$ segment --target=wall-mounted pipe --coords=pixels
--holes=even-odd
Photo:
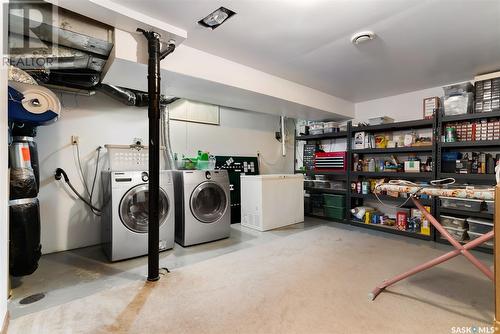
[[[160,145],[166,148],[163,152],[163,158],[165,162],[165,169],[169,169],[173,170],[177,169],[174,158],[170,138],[170,123],[168,105],[164,104],[160,105],[161,114],[160,127],[161,131],[160,136],[161,134],[161,143]],[[172,103],[179,98],[173,98],[170,103]]]
[[[175,41],[173,40],[169,40],[165,49],[160,52],[160,60],[164,59],[167,56],[174,51],[176,46],[175,45]]]
[[[286,118],[285,116],[281,116],[280,118],[281,132],[281,136],[282,152],[282,156],[285,157],[286,155],[286,135],[285,126]]]

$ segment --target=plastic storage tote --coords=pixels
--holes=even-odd
[[[495,208],[495,202],[493,201],[485,201],[486,205],[486,212],[493,214],[494,214]]]
[[[444,227],[448,233],[450,233],[453,238],[458,241],[463,241],[467,239],[467,230],[458,228],[448,227],[444,226]],[[441,238],[445,238],[442,236],[441,234]]]
[[[445,216],[441,215],[441,224],[445,227],[449,227],[461,229],[465,229],[467,227],[466,220],[465,218],[461,218],[449,216]]]
[[[480,212],[483,200],[470,199],[466,199],[446,197],[441,197],[441,203],[443,207],[456,209],[466,211],[476,212]]]
[[[469,240],[470,241],[471,241],[480,237],[484,235],[484,234],[472,232],[468,232]],[[493,239],[491,239],[486,242],[480,245],[482,246],[493,247],[494,244]]]
[[[341,220],[345,218],[345,207],[338,207],[325,205],[324,207],[325,213],[326,216],[330,218]]]
[[[345,195],[325,194],[324,195],[324,202],[326,206],[339,207],[345,207],[346,200]]]
[[[467,218],[467,220],[469,227],[469,231],[471,232],[478,233],[482,233],[482,234],[490,232],[493,228],[493,223],[491,220],[487,220],[475,218]]]

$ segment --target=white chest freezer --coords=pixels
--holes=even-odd
[[[241,225],[256,229],[260,231],[264,231],[301,222],[304,222],[304,197],[303,184],[304,178],[302,174],[269,174],[271,175],[241,176]]]

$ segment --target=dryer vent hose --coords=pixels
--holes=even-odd
[[[173,170],[177,169],[176,166],[173,154],[172,149],[170,138],[170,123],[168,105],[160,105],[161,116],[160,121],[161,125],[160,140],[160,145],[166,148],[163,152],[163,158],[165,162],[165,169],[169,170]]]
[[[56,180],[59,180],[64,179],[64,181],[70,188],[78,198],[84,202],[85,204],[91,208],[93,213],[97,215],[101,213],[100,209],[95,207],[76,190],[70,181],[69,178],[66,173],[62,168],[57,168],[54,176]]]

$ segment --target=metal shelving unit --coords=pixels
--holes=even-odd
[[[470,141],[450,142],[446,142],[440,143],[441,147],[444,148],[470,148],[472,147],[477,148],[500,147],[500,140],[482,140],[478,141]]]
[[[351,225],[374,230],[381,231],[388,233],[400,235],[407,237],[410,237],[430,241],[428,240],[432,240],[432,237],[430,236],[415,232],[399,230],[394,227],[384,225],[376,224],[366,224],[362,222],[355,220],[350,220]]]
[[[406,153],[427,152],[431,152],[433,151],[433,147],[434,146],[430,145],[428,146],[406,147],[391,148],[377,149],[378,148],[372,149],[353,149],[351,153],[362,154],[377,154],[400,153]]]
[[[311,192],[320,193],[336,194],[345,195],[347,194],[347,190],[343,190],[324,188],[308,187],[304,187],[304,189]]]
[[[428,179],[433,178],[433,173],[431,172],[414,173],[396,172],[351,172],[352,176],[362,176],[370,178],[395,178],[418,179]]]
[[[407,200],[407,198],[399,197],[395,197],[384,195],[378,195],[378,198],[382,201],[390,201],[402,203]],[[376,200],[376,196],[373,194],[364,194],[352,193],[350,194],[351,198],[358,198],[365,199]],[[429,206],[433,204],[433,200],[431,199],[423,198],[425,199],[420,199],[421,204],[425,206]],[[413,206],[413,201],[409,200],[406,206],[410,206],[409,207]]]
[[[363,126],[351,128],[350,138],[352,138],[355,132],[363,131],[372,133],[379,132],[386,132],[406,130],[422,129],[427,128],[432,129],[433,135],[435,137],[436,118],[429,120],[420,120],[400,122],[373,126]],[[421,179],[435,179],[435,170],[432,172],[412,173],[398,172],[350,172],[350,182],[359,178],[378,178],[420,180]],[[396,153],[403,154],[421,153],[429,155],[434,159],[436,146],[434,142],[432,145],[423,146],[377,149],[352,149],[350,155],[352,160],[352,154],[368,155],[381,154],[387,155]],[[366,224],[350,219],[352,225],[404,236],[426,240],[434,240],[434,230],[431,226],[431,235],[425,235],[410,231],[402,231],[395,228],[383,225],[373,224]],[[351,207],[362,204],[364,200],[377,200],[373,194],[359,194],[350,192],[350,201]],[[389,196],[378,196],[383,201],[390,201],[398,203],[404,202],[405,198],[396,198]],[[435,199],[422,199],[421,203],[426,206],[431,206],[433,213],[435,206]],[[405,207],[414,207],[413,203],[410,200]]]
[[[492,118],[496,118],[500,117],[500,111],[496,111],[492,112],[476,113],[471,114],[453,115],[450,116],[440,115],[440,121],[441,123],[445,123],[459,121],[464,121],[481,119]]]
[[[323,140],[340,139],[346,139],[346,151],[350,152],[350,142],[348,139],[351,132],[351,122],[348,122],[347,131],[334,132],[316,135],[305,135],[295,136],[294,155],[294,160],[296,164],[296,145],[297,141],[315,142],[319,142]],[[349,185],[349,177],[348,173],[325,171],[307,171],[295,170],[295,173],[301,173],[308,176],[321,175],[327,175],[332,178],[345,181],[347,188]],[[311,193],[337,194],[346,196],[346,203],[350,203],[349,196],[349,191],[336,189],[309,187],[305,187],[303,188]],[[345,213],[345,218],[341,220],[312,214],[306,214],[306,216],[341,223],[347,223],[348,212]],[[348,152],[347,157],[347,170],[350,170],[350,155]]]
[[[329,172],[319,172],[309,171],[306,175],[314,175],[318,174],[329,175],[347,182],[347,191],[340,190],[313,188],[305,188],[311,192],[321,193],[346,194],[347,210],[352,206],[353,202],[360,203],[364,200],[372,200],[376,197],[371,194],[365,195],[350,192],[350,182],[360,177],[369,178],[406,179],[417,181],[451,177],[455,178],[457,182],[462,183],[483,185],[496,183],[494,174],[467,174],[445,173],[441,172],[442,152],[447,150],[470,151],[478,150],[489,151],[500,150],[500,140],[488,141],[474,141],[447,143],[442,143],[440,139],[443,132],[443,125],[449,122],[464,121],[494,118],[500,118],[500,111],[495,112],[460,115],[444,116],[440,113],[432,120],[420,120],[370,126],[362,126],[354,128],[349,122],[348,131],[321,135],[295,137],[296,140],[313,141],[328,139],[347,138],[347,173]],[[431,155],[434,162],[434,171],[427,173],[379,172],[352,172],[352,154],[369,155],[396,154],[404,154],[419,153]],[[432,146],[425,146],[377,149],[352,149],[352,139],[354,132],[364,131],[369,132],[386,132],[404,130],[422,129],[432,127],[435,140]],[[424,240],[433,240],[437,242],[448,243],[441,238],[432,227],[430,236],[408,231],[401,231],[394,228],[375,224],[366,224],[349,218],[350,214],[347,212],[345,222],[351,225]],[[432,207],[431,213],[438,218],[441,214],[450,215],[456,215],[462,217],[474,217],[486,219],[492,219],[493,215],[486,212],[477,213],[447,208],[441,208],[439,199],[421,199],[421,204]],[[404,202],[405,198],[395,198],[388,196],[379,196],[382,201]],[[475,249],[487,252],[493,251],[488,247],[479,247]],[[312,216],[318,218],[334,221],[339,221],[320,216]],[[408,208],[414,205],[409,201]]]
[[[332,139],[339,138],[343,138],[343,137],[347,138],[348,132],[346,131],[342,131],[338,132],[335,132],[323,134],[315,135],[306,135],[296,136],[295,140],[308,141],[314,141]]]
[[[427,120],[428,119],[418,120],[399,122],[378,125],[368,126],[359,126],[352,130],[360,133],[360,131],[369,132],[376,132],[391,131],[412,129],[427,128],[432,128],[434,124],[434,119]]]
[[[440,113],[436,127],[437,138],[436,161],[437,178],[446,178],[450,177],[455,178],[458,183],[466,183],[472,185],[496,185],[495,174],[469,174],[447,173],[441,172],[443,151],[491,151],[497,149],[500,153],[500,140],[482,141],[441,142],[442,136],[446,123],[461,121],[472,121],[476,120],[500,117],[500,111],[493,112],[447,116]],[[493,219],[493,215],[486,212],[473,212],[448,208],[441,207],[439,199],[436,204],[436,213],[438,217],[442,214],[463,217],[470,217],[488,219]],[[493,252],[491,247],[481,246],[474,249],[489,253]],[[448,242],[442,239],[438,233],[436,233],[435,242],[446,243]]]

